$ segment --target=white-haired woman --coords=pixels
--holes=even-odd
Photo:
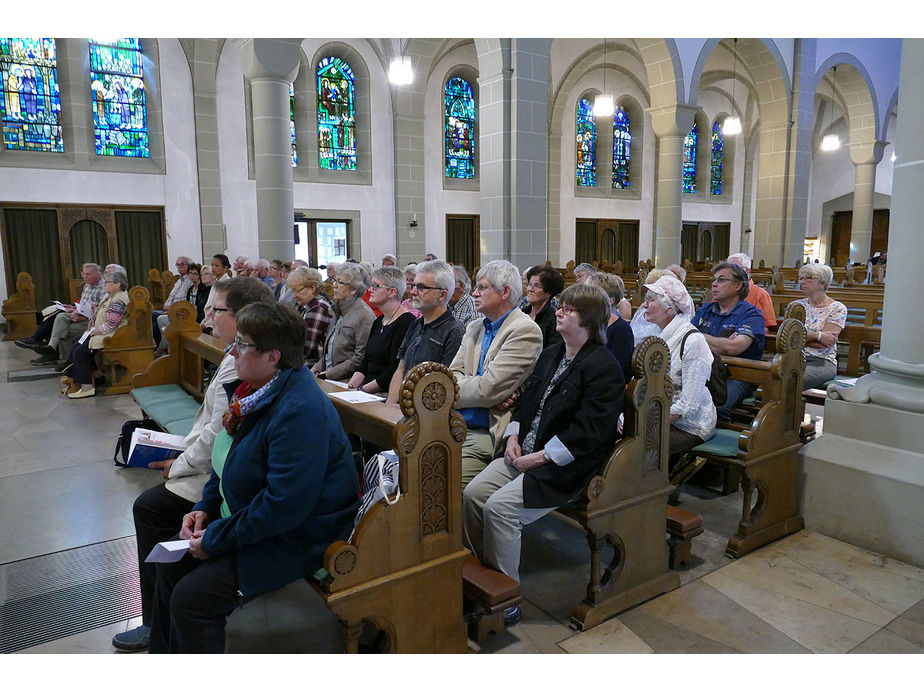
[[[659,336],[666,342],[670,352],[670,376],[674,386],[674,395],[670,411],[669,453],[672,467],[677,462],[680,454],[709,439],[715,431],[716,409],[706,385],[711,373],[713,355],[705,338],[690,322],[694,312],[692,300],[683,284],[669,273],[650,284],[645,284],[647,291],[642,307],[647,320],[657,325],[661,331]]]
[[[837,373],[837,340],[846,323],[847,309],[843,303],[834,300],[825,294],[833,278],[833,272],[828,265],[814,264],[802,265],[799,271],[800,288],[806,297],[793,302],[804,306],[806,314],[805,326],[806,330],[806,345],[803,352],[807,361],[802,384],[805,389],[817,388],[834,379]]]
[[[412,306],[411,289],[415,281],[418,267],[416,263],[409,263],[404,269],[406,288],[403,300],[401,304],[404,310],[412,314],[416,318],[421,317],[421,313]]]
[[[347,262],[339,266],[334,283],[334,299],[333,304],[335,319],[328,329],[320,360],[312,367],[312,371],[319,377],[340,381],[348,381],[363,361],[370,329],[375,318],[372,310],[361,298],[369,284],[370,278],[367,272],[356,263]]]

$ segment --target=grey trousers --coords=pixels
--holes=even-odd
[[[806,366],[803,378],[803,389],[819,388],[829,381],[834,379],[837,374],[837,366],[829,360],[813,356],[806,355]]]
[[[484,563],[519,581],[519,570],[522,528],[553,511],[556,507],[540,508],[523,508],[523,474],[507,464],[502,457],[492,461],[463,491],[463,543]]]
[[[49,340],[48,345],[58,349],[60,360],[66,360],[72,344],[77,339],[90,327],[89,321],[85,320],[76,322],[72,321],[69,314],[63,312],[56,315]]]
[[[463,490],[494,458],[495,445],[493,437],[487,429],[470,429],[462,446],[462,486]]]

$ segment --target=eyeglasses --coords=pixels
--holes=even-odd
[[[243,355],[247,350],[256,348],[255,344],[248,343],[244,341],[240,336],[237,336],[233,343],[234,348],[236,349],[238,353]]]
[[[560,304],[558,310],[565,316],[569,316],[575,313],[579,313],[579,311],[573,307],[562,304]]]
[[[390,288],[383,285],[373,283],[369,285],[371,290],[385,289]]]
[[[726,282],[736,281],[732,278],[728,277],[711,277],[711,283],[716,284],[720,284]]]
[[[335,284],[343,286],[349,286],[349,282],[340,280],[339,278],[335,278],[331,281]]]
[[[478,283],[480,284],[476,284],[475,288],[479,293],[483,293],[493,288],[494,287],[490,284],[485,285]]]
[[[412,283],[411,286],[412,289],[416,289],[419,293],[426,290],[440,290],[440,287],[430,286],[426,285],[422,283]]]

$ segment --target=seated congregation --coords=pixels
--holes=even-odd
[[[595,573],[571,623],[583,629],[680,583],[667,567],[680,564],[698,525],[675,509],[680,487],[708,461],[726,466],[746,491],[744,517],[727,550],[735,557],[802,527],[796,512],[793,466],[802,421],[802,348],[809,363],[805,380],[829,377],[844,306],[824,295],[831,281],[829,267],[808,264],[802,277],[806,327],[790,319],[776,332],[776,352],[765,361],[766,316],[755,304],[748,256],[715,264],[710,277],[712,299],[696,309],[681,267],[650,271],[629,300],[623,278],[586,264],[564,273],[546,264],[521,271],[507,260],[492,260],[474,274],[435,258],[401,268],[389,254],[378,267],[351,261],[326,267],[327,276],[302,262],[230,260],[220,253],[206,266],[178,257],[176,281],[148,322],[151,358],[134,376],[135,398],[146,412],[166,386],[198,405],[182,427],[185,451],[174,459],[156,463],[165,481],[138,496],[134,505],[143,624],[112,638],[117,650],[183,653],[224,652],[226,617],[253,598],[304,577],[313,583],[343,623],[348,652],[362,649],[370,614],[387,609],[392,651],[464,651],[462,562],[470,551],[478,561],[466,566],[465,607],[470,624],[487,614],[497,615],[495,631],[518,622],[521,534],[525,526],[554,511],[578,518],[597,557],[601,538],[617,534],[641,564],[604,586]],[[125,322],[128,280],[122,268],[84,265],[82,302],[94,308],[88,320],[69,308],[43,321],[31,337],[17,341],[72,380],[68,398],[92,397],[102,340]],[[447,585],[426,637],[409,634],[416,606],[398,592],[428,589],[428,580]],[[146,563],[154,544],[176,538],[189,540],[189,551],[178,563]],[[378,489],[386,473],[373,467],[391,448],[393,493]],[[479,569],[506,575],[502,594],[478,583]],[[627,522],[623,505],[630,486],[645,519]],[[768,517],[750,517],[753,492],[767,501]],[[337,396],[350,391],[377,398],[360,405]],[[445,532],[439,547],[420,538]],[[166,431],[177,422],[154,418]]]

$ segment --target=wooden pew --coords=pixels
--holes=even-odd
[[[165,297],[162,284],[160,271],[154,268],[148,270],[148,286],[150,295],[150,299],[154,310],[162,310],[163,304]]]
[[[31,336],[37,328],[34,289],[33,281],[31,275],[26,272],[21,272],[17,274],[16,291],[3,302],[2,313],[7,322],[7,333],[3,340],[22,339]]]
[[[392,505],[377,503],[362,518],[350,542],[337,541],[326,550],[321,570],[310,581],[343,625],[349,654],[358,652],[358,638],[366,621],[385,633],[385,651],[400,653],[458,653],[467,651],[466,630],[462,612],[463,563],[470,554],[462,545],[461,446],[467,432],[463,417],[454,409],[459,390],[450,371],[439,363],[425,362],[411,369],[404,379],[400,396],[400,409],[383,403],[350,404],[332,397],[346,431],[360,435],[377,446],[395,449],[399,456],[401,497]],[[343,389],[324,380],[318,383],[329,394]]]
[[[668,545],[666,539],[665,510],[672,487],[667,476],[670,407],[673,389],[668,373],[670,357],[666,344],[659,337],[648,337],[636,347],[632,360],[634,376],[626,387],[623,436],[608,459],[574,503],[564,506],[556,512],[578,522],[585,531],[591,554],[586,595],[572,613],[571,627],[586,630],[615,614],[679,586],[679,576],[669,570]],[[608,564],[602,566],[602,551],[608,545],[614,554]]]
[[[99,367],[106,377],[106,383],[100,388],[103,395],[127,393],[132,389],[132,376],[146,369],[153,359],[154,342],[152,337],[151,310],[147,288],[136,286],[129,289],[129,303],[127,307],[128,322],[103,339],[103,346],[98,359]]]
[[[795,319],[786,319],[780,326],[776,340],[776,353],[771,361],[760,361],[731,357],[722,357],[729,369],[729,378],[756,383],[760,390],[760,409],[749,426],[730,425],[717,429],[714,437],[689,452],[729,469],[738,475],[744,492],[742,514],[737,530],[728,541],[725,553],[736,558],[777,539],[804,528],[804,521],[798,514],[798,452],[802,445],[800,437],[804,408],[802,381],[805,364],[802,352],[805,342],[805,327]]]

